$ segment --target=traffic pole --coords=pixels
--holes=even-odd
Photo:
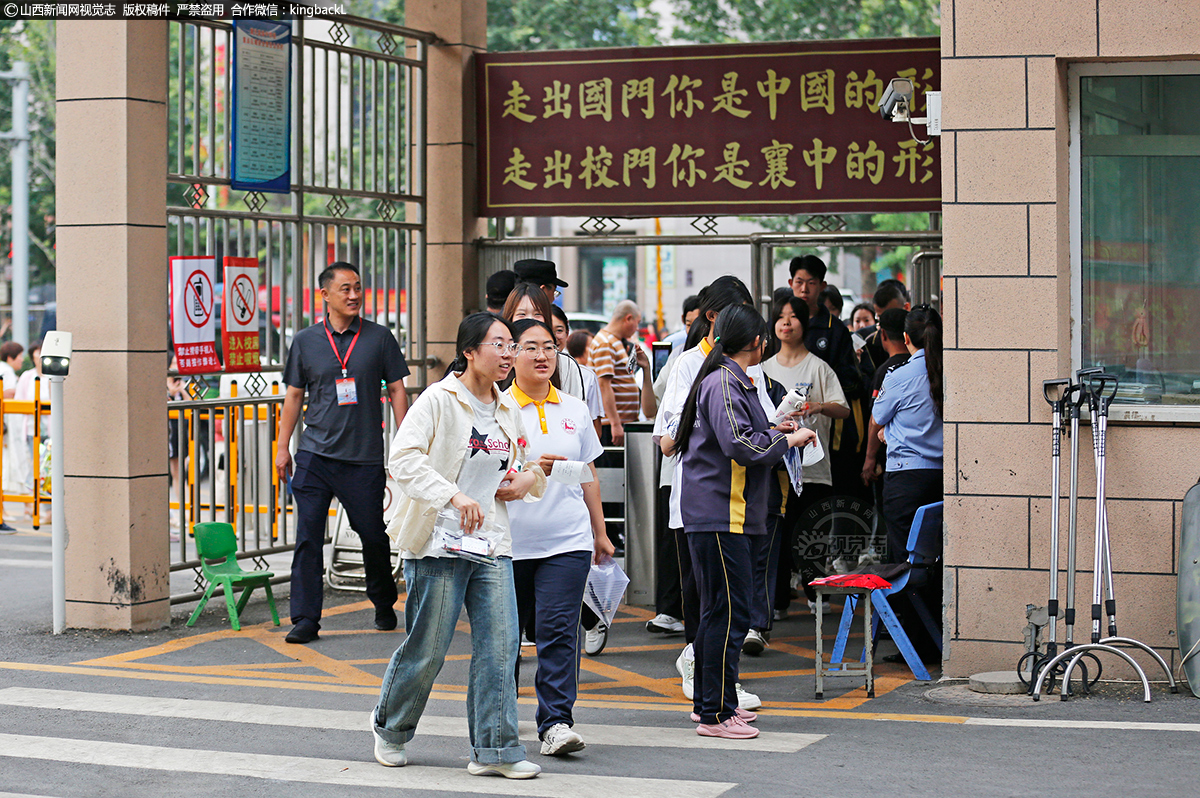
[[[52,588],[53,634],[61,634],[65,628],[65,553],[69,541],[66,528],[64,490],[64,439],[63,376],[49,376],[51,384],[51,454]]]

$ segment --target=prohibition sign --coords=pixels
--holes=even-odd
[[[212,314],[214,299],[211,280],[204,270],[198,269],[189,275],[186,281],[184,292],[185,314],[190,324],[197,328],[202,328],[207,324]]]
[[[233,280],[231,295],[233,317],[237,323],[243,325],[249,323],[253,314],[253,301],[256,295],[254,284],[246,274],[240,274]]]

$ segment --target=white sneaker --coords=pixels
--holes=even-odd
[[[762,707],[762,702],[758,696],[744,690],[739,682],[735,684],[735,688],[738,701],[738,708],[745,710],[756,710]]]
[[[750,629],[747,633],[742,648],[743,653],[753,656],[759,656],[768,646],[768,642],[762,633],[755,629]]]
[[[473,761],[468,762],[467,769],[469,774],[478,776],[487,775],[500,775],[510,779],[526,779],[535,777],[542,771],[540,766],[527,760],[511,763],[484,764]]]
[[[788,612],[785,610],[773,610],[773,621],[782,621],[788,617]]]
[[[684,624],[678,619],[668,615],[660,613],[646,623],[646,630],[651,633],[672,635],[684,632]]]
[[[691,644],[685,647],[676,661],[676,669],[680,674],[682,681],[682,692],[687,699],[692,700],[694,695],[694,652]]]
[[[555,756],[576,752],[586,747],[583,738],[564,723],[559,723],[550,727],[542,736],[540,753],[544,755]]]
[[[593,629],[586,631],[585,635],[584,650],[588,655],[593,656],[599,655],[606,646],[608,634],[608,627],[601,622],[596,625]]]
[[[407,756],[404,744],[394,744],[383,739],[375,729],[375,717],[373,711],[370,718],[370,726],[372,730],[374,739],[374,756],[378,763],[387,767],[401,767],[407,765]]]
[[[823,612],[828,613],[831,609],[830,602],[826,599],[822,601],[822,608]],[[813,601],[808,601],[807,604],[809,609],[814,613],[816,612],[816,603]]]

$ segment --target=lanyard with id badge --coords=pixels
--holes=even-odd
[[[360,325],[351,342],[344,358],[339,354],[336,344],[327,324],[323,321],[326,333],[331,346],[341,368],[341,378],[334,381],[338,406],[357,405],[356,383],[354,378],[348,376],[347,365],[362,329],[362,323],[360,319]]]

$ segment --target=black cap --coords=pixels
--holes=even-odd
[[[557,277],[555,264],[551,261],[538,259],[523,259],[513,264],[518,280],[529,282],[539,285],[555,285],[568,288],[568,284]]]
[[[490,276],[486,284],[486,299],[488,307],[502,307],[515,286],[517,279],[517,273],[511,270],[502,270]]]

